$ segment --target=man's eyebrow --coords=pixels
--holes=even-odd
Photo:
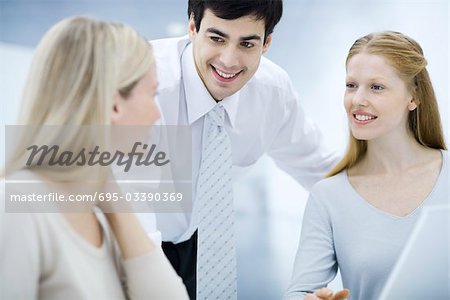
[[[207,28],[206,31],[207,32],[219,35],[220,36],[225,38],[229,38],[229,35],[215,28]]]
[[[206,32],[216,34],[224,38],[229,38],[229,35],[215,28],[210,27],[212,28],[206,28]],[[261,40],[261,38],[259,35],[255,34],[247,36],[245,36],[240,38],[241,41],[256,40]]]
[[[261,40],[261,37],[258,35],[254,34],[254,35],[245,36],[240,38],[241,41],[256,40]]]

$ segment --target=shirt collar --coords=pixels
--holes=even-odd
[[[194,61],[193,55],[192,44],[190,43],[185,49],[182,55],[181,61],[182,67],[182,77],[187,107],[188,121],[190,125],[205,115],[216,105],[216,101],[211,96],[197,72]],[[232,127],[234,127],[239,103],[238,101],[240,92],[239,91],[234,94],[224,99],[220,102],[224,108]]]

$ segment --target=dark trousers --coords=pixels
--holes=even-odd
[[[187,289],[190,299],[196,299],[196,273],[197,251],[197,232],[196,230],[190,239],[181,243],[175,244],[171,242],[162,242],[162,248],[166,256],[179,276],[181,277]]]

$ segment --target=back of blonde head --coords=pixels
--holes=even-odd
[[[115,94],[120,93],[125,99],[136,84],[154,65],[154,60],[150,44],[131,28],[121,23],[105,22],[84,17],[73,17],[61,21],[52,27],[42,39],[37,48],[35,54],[23,94],[23,100],[18,122],[21,125],[109,125],[111,121],[111,113],[113,108]],[[72,130],[68,136],[66,131],[62,143],[60,134],[49,135],[45,133],[31,137],[41,145],[53,145],[57,140],[61,148],[76,151],[90,142],[90,137],[83,136],[76,130]],[[19,161],[23,161],[23,148],[7,161],[7,168],[8,172],[21,168]],[[22,145],[28,145],[34,143],[27,138],[21,141]],[[69,177],[70,170],[66,167],[63,173]]]
[[[385,32],[375,33],[367,35],[355,41],[349,51],[346,61],[346,65],[352,57],[360,53],[367,53],[382,56],[394,68],[407,85],[413,95],[414,101],[417,105],[417,108],[409,113],[408,120],[408,127],[418,143],[424,146],[436,149],[446,149],[437,103],[433,87],[426,67],[427,63],[420,45],[413,39],[398,32],[386,31]],[[333,169],[327,176],[332,176],[357,164],[365,154],[367,150],[367,141],[355,139],[350,132],[350,142],[346,153],[343,158]]]
[[[37,48],[24,92],[22,109],[19,119],[20,124],[52,125],[71,124],[76,125],[109,124],[114,95],[118,91],[129,90],[132,85],[145,75],[154,63],[150,45],[131,28],[123,24],[99,21],[83,17],[74,17],[62,21],[55,25],[43,38]]]

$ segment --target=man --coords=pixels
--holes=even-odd
[[[269,154],[280,168],[292,175],[299,183],[308,188],[324,176],[336,160],[333,154],[324,149],[318,129],[305,117],[289,78],[285,71],[262,56],[269,48],[272,38],[272,33],[282,14],[282,0],[189,0],[189,37],[166,39],[151,41],[157,62],[159,85],[159,102],[166,125],[189,125],[192,130],[192,150],[193,208],[190,214],[157,214],[157,228],[162,232],[163,250],[186,285],[191,299],[236,299],[234,240],[232,230],[232,198],[225,178],[229,178],[228,162],[234,166],[248,166],[256,162],[263,153]],[[208,145],[218,140],[222,141],[214,148],[219,154],[219,158],[212,158],[214,151],[209,149]],[[220,212],[214,207],[224,204]],[[232,154],[228,155],[227,145],[231,147]],[[231,230],[223,228],[227,222]],[[212,139],[211,135],[218,135],[217,139]],[[220,197],[220,201],[208,207]],[[222,175],[214,175],[215,170]]]

